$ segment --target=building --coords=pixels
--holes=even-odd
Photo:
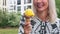
[[[18,11],[22,13],[20,14],[23,14],[25,9],[30,8],[32,9],[32,0],[0,0],[0,8],[4,11],[8,10],[6,11],[11,12],[13,11],[16,12]]]
[[[6,0],[0,0],[0,9],[4,11],[6,11],[6,6],[7,8],[6,4]]]
[[[17,12],[17,8],[16,10],[17,6],[17,0],[7,0],[7,10],[10,12],[14,11],[12,12]]]
[[[32,10],[32,0],[21,0],[21,12],[23,15],[23,11],[28,8],[31,8]]]

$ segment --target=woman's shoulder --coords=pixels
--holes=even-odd
[[[57,18],[56,21],[56,25],[59,26],[60,26],[60,18]]]

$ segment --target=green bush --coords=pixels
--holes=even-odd
[[[11,12],[9,15],[8,23],[10,23],[10,26],[13,27],[19,26],[20,18],[20,12],[16,13],[15,12]]]
[[[60,18],[60,0],[55,0],[56,2],[56,6],[57,10],[58,18]]]
[[[56,6],[59,10],[60,12],[60,0],[55,0],[56,2]]]
[[[5,12],[1,10],[0,11],[0,26],[6,27],[8,24],[8,19],[7,12]]]
[[[18,27],[19,26],[20,16],[21,15],[20,12],[14,13],[16,12],[9,12],[9,13],[6,11],[4,11],[0,10],[0,27]]]

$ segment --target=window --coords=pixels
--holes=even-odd
[[[31,8],[31,5],[28,5],[27,8]]]
[[[3,10],[4,12],[4,7]]]
[[[24,4],[26,4],[26,0],[24,0]]]
[[[3,6],[4,4],[4,0],[3,1]]]
[[[14,8],[12,4],[9,8],[10,10],[14,10]]]
[[[13,8],[10,8],[10,10],[13,10]]]
[[[21,11],[21,6],[18,6],[17,9],[17,11]]]
[[[16,4],[14,7],[14,10],[16,10]]]
[[[8,3],[13,4],[11,0],[10,1],[10,2]]]
[[[27,0],[27,3],[31,3],[31,0]]]
[[[24,10],[26,10],[26,6],[24,6]]]
[[[6,0],[3,0],[3,5],[7,6],[6,5]]]
[[[14,1],[14,4],[16,4],[16,1]]]
[[[29,3],[31,3],[31,0],[24,0],[24,4]]]
[[[3,8],[3,11],[6,11],[6,8]]]
[[[5,7],[6,5],[6,0],[5,1]]]
[[[21,4],[21,0],[17,0],[17,5],[20,5]]]
[[[10,7],[15,7],[12,5],[10,5]]]
[[[5,7],[5,11],[8,11],[6,9]]]

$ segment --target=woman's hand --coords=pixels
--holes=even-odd
[[[31,24],[29,24],[26,22],[24,26],[24,34],[29,34],[30,33],[32,28]]]
[[[24,30],[24,34],[29,34],[30,33],[32,28],[30,20],[31,17],[29,17],[25,15],[25,19],[26,17],[25,21]]]

